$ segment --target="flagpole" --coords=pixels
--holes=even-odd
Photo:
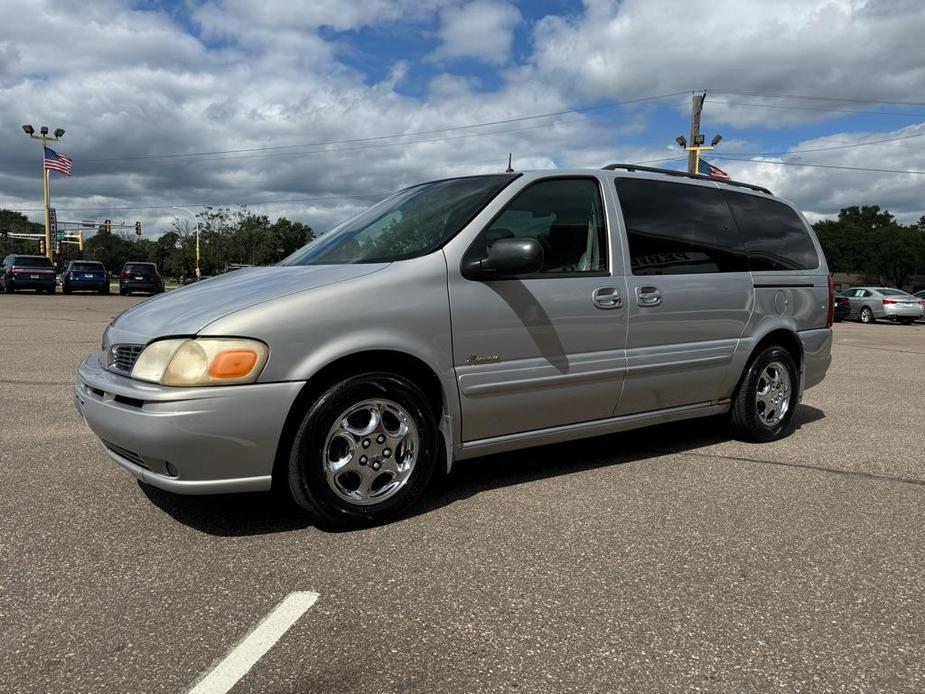
[[[45,157],[46,137],[43,133],[42,137],[43,155],[43,172],[44,194],[44,203],[45,247],[46,255],[50,261],[53,259],[53,248],[51,244],[50,215],[50,198],[49,171],[45,166]]]
[[[49,260],[53,260],[53,247],[51,243],[50,208],[50,196],[49,171],[45,165],[45,152],[48,141],[59,141],[61,137],[65,134],[65,130],[61,128],[54,129],[53,138],[48,136],[49,129],[46,125],[41,127],[39,136],[35,134],[35,130],[31,124],[26,124],[21,127],[26,135],[31,139],[41,141],[42,145],[44,205],[44,220],[45,232],[44,236],[45,246],[45,255]]]

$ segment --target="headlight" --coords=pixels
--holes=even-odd
[[[256,340],[233,338],[181,338],[160,340],[149,344],[137,359],[131,374],[132,378],[173,386],[203,386],[254,383],[268,360],[268,349],[265,344]]]

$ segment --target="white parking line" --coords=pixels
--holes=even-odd
[[[226,694],[279,639],[319,598],[318,592],[291,592],[217,665],[189,691],[189,694]]]

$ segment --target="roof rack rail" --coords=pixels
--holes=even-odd
[[[621,169],[631,172],[636,171],[652,173],[657,173],[679,177],[684,177],[701,180],[724,183],[730,185],[751,189],[760,192],[772,195],[771,191],[766,188],[760,186],[742,182],[730,180],[723,180],[699,174],[692,174],[685,171],[681,171],[630,164],[624,164],[617,163],[604,166],[602,170],[614,170]]]

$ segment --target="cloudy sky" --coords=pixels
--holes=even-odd
[[[909,222],[925,214],[925,3],[920,0],[621,0],[507,2],[503,0],[226,0],[158,2],[151,0],[31,0],[28,4],[0,1],[0,205],[41,219],[41,149],[21,132],[22,123],[68,130],[58,148],[75,160],[73,177],[52,174],[53,203],[60,219],[142,220],[147,235],[157,235],[185,208],[243,203],[272,218],[283,214],[323,230],[388,192],[415,182],[454,175],[502,170],[511,151],[516,169],[598,167],[609,162],[651,162],[655,166],[684,167],[674,137],[688,130],[692,90],[706,89],[703,132],[725,136],[712,161],[739,179],[765,185],[817,218],[852,204],[880,204]]]

